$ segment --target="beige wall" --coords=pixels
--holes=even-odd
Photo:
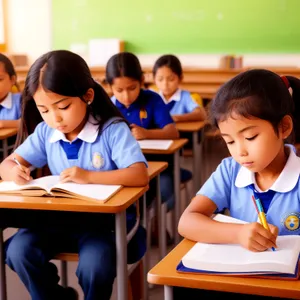
[[[42,54],[50,50],[51,50],[51,6],[52,0],[6,0],[7,14],[6,18],[7,24],[7,40],[8,52],[14,53],[27,54],[29,58],[29,62],[31,63]]]

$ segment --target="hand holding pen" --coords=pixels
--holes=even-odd
[[[32,180],[32,177],[30,175],[30,169],[22,165],[21,164],[15,156],[13,159],[16,164],[17,165],[13,167],[11,171],[13,172],[12,179],[15,183],[22,185],[27,183]]]

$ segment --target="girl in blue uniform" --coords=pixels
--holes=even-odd
[[[13,65],[11,61],[4,55],[0,53],[0,128],[15,128],[19,126],[21,114],[21,97],[20,93],[11,93],[12,88],[16,85],[16,79],[17,79],[15,70]]]
[[[179,60],[176,56],[172,55],[163,55],[156,61],[153,67],[153,73],[155,84],[157,87],[161,96],[168,108],[172,117],[175,122],[196,121],[202,121],[206,119],[206,113],[204,108],[199,106],[192,98],[190,92],[179,88],[181,82],[183,78],[183,73],[181,64]]]
[[[30,167],[40,168],[47,165],[53,175],[60,175],[61,182],[116,184],[127,186],[143,186],[148,184],[146,161],[126,122],[115,107],[106,93],[92,78],[88,66],[80,56],[68,51],[52,51],[40,57],[31,67],[26,80],[23,98],[22,126],[17,141],[19,146],[14,153],[4,160],[0,166],[0,174],[3,180],[11,180],[19,184],[24,184],[31,180]],[[44,220],[40,217],[39,224],[21,229],[6,244],[6,261],[10,268],[17,273],[28,290],[33,300],[76,299],[75,293],[58,285],[59,278],[55,266],[49,262],[58,252],[79,252],[79,261],[76,273],[86,300],[110,299],[116,271],[116,264],[113,221],[113,216],[102,214],[75,214],[76,220],[72,214],[64,214],[63,217],[57,211],[57,215],[46,215]],[[145,249],[142,242],[140,251],[133,250],[139,255],[134,258],[130,257],[131,262],[139,259],[144,253]],[[60,217],[65,219],[64,224],[70,216],[70,226],[58,227]],[[46,218],[55,223],[56,227],[44,226]],[[127,226],[129,230],[133,226],[132,217],[128,218]],[[15,156],[23,167],[18,166],[14,161]]]
[[[300,158],[296,156],[293,147],[285,144],[288,139],[294,136],[294,141],[299,142],[300,92],[300,80],[290,76],[282,77],[270,71],[258,69],[247,71],[238,75],[220,88],[211,106],[212,121],[219,129],[223,138],[227,144],[231,157],[225,158],[201,189],[182,215],[179,225],[179,231],[181,235],[189,239],[206,243],[238,244],[251,251],[264,251],[269,248],[276,247],[276,241],[277,235],[300,235],[300,211],[299,190]],[[228,209],[232,217],[248,222],[246,225],[220,223],[210,218],[216,209],[221,210]],[[252,194],[260,198],[271,230],[267,230],[257,221],[258,215],[251,199]]]

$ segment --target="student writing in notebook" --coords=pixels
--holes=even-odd
[[[23,98],[22,125],[17,142],[18,146],[14,153],[4,160],[0,166],[0,174],[3,180],[11,180],[19,184],[27,183],[31,179],[30,166],[41,168],[47,164],[53,176],[59,174],[62,182],[116,184],[127,186],[143,186],[148,184],[147,164],[138,144],[131,133],[128,125],[101,86],[92,79],[88,66],[80,56],[68,51],[53,51],[43,55],[31,66],[26,80]],[[116,271],[116,264],[113,221],[113,216],[102,214],[82,214],[74,226],[67,227],[69,221],[65,220],[66,227],[54,228],[44,226],[40,223],[40,228],[22,228],[6,244],[6,262],[19,276],[34,300],[57,299],[76,299],[76,293],[70,288],[65,289],[58,285],[59,278],[55,266],[49,262],[58,252],[79,252],[79,263],[76,273],[86,300],[110,299]],[[141,258],[145,251],[145,231],[139,229],[131,245],[138,248],[133,250],[137,257],[128,258],[131,263]],[[135,223],[134,209],[127,212],[127,226],[129,231]],[[13,160],[15,156],[22,166],[20,166]],[[64,219],[71,218],[71,214],[65,214]]]
[[[299,138],[300,100],[300,80],[290,76],[282,77],[270,71],[258,69],[247,71],[238,75],[221,87],[211,105],[211,116],[213,124],[218,127],[231,155],[223,160],[216,170],[202,187],[181,217],[179,225],[179,231],[181,235],[189,239],[206,243],[231,243],[238,244],[252,251],[264,251],[269,248],[276,247],[276,235],[300,235],[300,207],[299,190],[300,158],[296,156],[293,148],[285,144],[293,135],[297,142]],[[216,209],[220,210],[229,209],[231,216],[250,223],[244,225],[236,224],[224,224],[210,219]],[[270,230],[265,229],[258,221],[258,216],[254,205],[251,199],[253,195],[260,199],[263,207]]]
[[[15,128],[19,126],[21,114],[21,97],[20,93],[11,93],[12,89],[16,84],[17,76],[13,65],[9,58],[4,55],[0,53],[0,128]]]
[[[106,68],[106,81],[110,84],[113,94],[112,101],[130,124],[132,133],[137,140],[148,139],[175,139],[180,136],[171,117],[167,108],[158,94],[150,90],[146,90],[142,89],[144,77],[139,60],[134,54],[126,52],[122,52],[111,57],[108,62]],[[161,193],[163,202],[167,202],[168,210],[172,209],[174,205],[173,162],[169,159],[169,168],[161,174]],[[165,161],[168,158],[164,155],[160,158],[156,155],[147,155],[147,160],[161,160]],[[183,175],[186,174],[182,170]],[[155,187],[151,190],[155,191]]]
[[[172,55],[163,55],[156,61],[153,67],[153,73],[155,84],[157,87],[162,98],[167,106],[170,113],[175,122],[194,121],[202,121],[206,119],[206,113],[204,108],[199,106],[192,98],[190,92],[185,90],[180,89],[180,84],[183,78],[183,73],[181,64],[179,60],[176,56]]]

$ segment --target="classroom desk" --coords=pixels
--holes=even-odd
[[[176,128],[181,132],[188,132],[192,133],[193,151],[194,162],[193,163],[193,188],[194,194],[195,194],[199,187],[200,183],[200,158],[202,154],[201,151],[202,147],[201,146],[201,141],[203,137],[203,135],[199,141],[198,134],[205,126],[206,122],[204,121],[197,121],[193,122],[177,122],[176,124]]]
[[[169,149],[165,150],[146,149],[142,149],[142,152],[145,154],[170,155],[173,155],[174,161],[174,185],[175,207],[175,211],[173,221],[173,229],[175,241],[175,244],[178,244],[180,238],[178,234],[177,227],[178,222],[181,214],[181,208],[180,185],[180,157],[179,152],[182,147],[189,141],[186,139],[176,139],[178,140],[173,140],[173,142]]]
[[[179,273],[175,270],[177,265],[185,254],[191,249],[191,247],[196,243],[185,239],[177,246],[161,261],[148,272],[148,282],[153,284],[164,285],[164,300],[173,300],[173,286],[209,290],[240,293],[267,296],[280,297],[284,299],[300,299],[300,281],[277,280],[239,277],[214,275],[184,274]]]
[[[112,213],[116,215],[115,219],[116,241],[117,273],[117,281],[118,299],[126,300],[128,295],[127,264],[127,249],[126,214],[126,210],[130,205],[134,203],[148,190],[148,186],[143,187],[124,187],[105,203],[99,203],[65,198],[43,197],[27,197],[0,195],[0,219],[1,217],[1,209],[5,208],[14,209],[24,209],[24,216],[27,211],[38,210],[75,212]],[[0,286],[0,300],[6,300],[5,264],[4,264],[3,233],[1,228],[0,230]],[[13,220],[8,220],[11,222],[11,226],[7,223],[7,227],[17,227],[13,224]]]
[[[0,149],[3,153],[3,158],[5,158],[8,156],[8,152],[13,146],[14,145],[10,146],[8,144],[8,138],[16,135],[18,131],[18,129],[16,128],[4,128],[0,129],[0,139],[2,142],[2,149]]]

